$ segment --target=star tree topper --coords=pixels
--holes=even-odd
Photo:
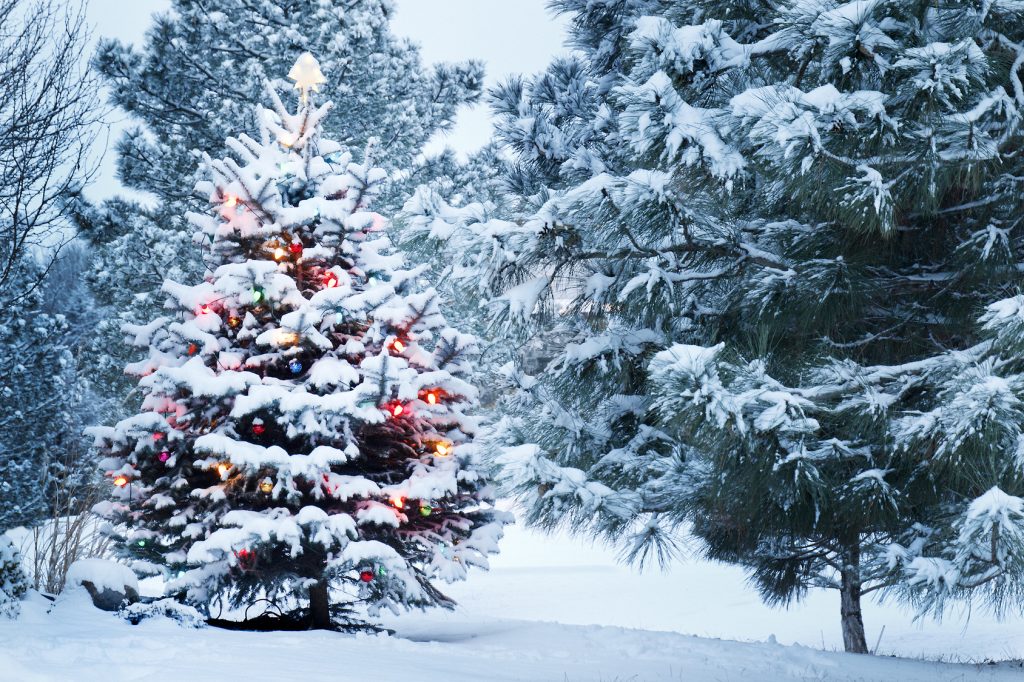
[[[296,82],[294,88],[300,91],[303,104],[305,104],[308,98],[309,91],[319,92],[320,85],[328,82],[321,70],[318,60],[309,52],[305,52],[298,59],[288,74],[288,78]]]

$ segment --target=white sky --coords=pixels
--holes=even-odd
[[[493,85],[512,73],[534,73],[546,67],[552,57],[564,51],[563,42],[566,23],[563,17],[555,17],[546,8],[546,0],[397,0],[397,15],[393,24],[394,33],[412,38],[421,45],[424,62],[457,61],[473,58],[485,60],[487,67],[487,86]],[[136,42],[142,40],[153,13],[165,10],[170,6],[170,0],[90,0],[88,14],[89,23],[94,27],[94,35]],[[453,132],[432,144],[432,148],[447,144],[464,154],[485,144],[492,130],[486,105],[463,109]],[[121,191],[114,177],[113,150],[105,156],[101,175],[91,193],[98,198]],[[115,112],[109,141],[111,146],[125,124],[123,112]]]

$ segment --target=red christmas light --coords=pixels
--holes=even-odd
[[[406,347],[404,343],[399,339],[395,339],[391,344],[391,348],[397,353],[403,353]]]
[[[298,255],[302,253],[304,248],[303,244],[300,242],[292,242],[289,246],[290,253]]]
[[[390,503],[397,509],[404,509],[405,505],[405,498],[400,496],[394,496],[390,498]]]
[[[324,278],[324,286],[327,288],[336,288],[339,284],[339,280],[336,274],[328,271]]]
[[[402,415],[405,411],[404,406],[400,403],[394,403],[389,409],[392,416],[396,418]]]
[[[159,454],[158,458],[160,462],[166,462],[170,459],[171,455],[168,451],[164,451]]]
[[[242,549],[234,553],[237,560],[239,568],[244,571],[250,571],[254,569],[256,564],[257,556],[255,552],[247,549]]]
[[[162,432],[154,432],[152,435],[154,441],[161,441],[165,436],[166,435]]]
[[[360,580],[365,583],[371,582],[374,578],[374,573],[369,570],[364,570],[360,572]]]
[[[266,428],[264,424],[258,423],[254,423],[252,426],[252,431],[255,435],[259,436],[265,433]]]

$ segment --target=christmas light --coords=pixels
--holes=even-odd
[[[198,351],[198,346],[194,343],[190,343],[187,349],[189,355],[195,355]]]
[[[297,136],[293,134],[289,133],[283,133],[278,137],[278,141],[283,147],[289,148],[293,146],[297,140]]]
[[[209,304],[203,304],[199,306],[197,315],[204,315],[210,313],[212,310]]]
[[[391,346],[394,351],[398,353],[403,353],[405,349],[405,345],[400,339],[396,339],[392,342]]]
[[[233,195],[228,195],[224,201],[224,205],[228,208],[234,208],[238,203],[238,198]]]
[[[438,402],[438,397],[437,393],[433,391],[427,392],[425,397],[428,404],[432,405],[436,405]]]
[[[244,571],[249,571],[256,567],[256,556],[255,552],[245,549],[235,552],[235,555],[238,561],[238,566]]]
[[[254,435],[260,436],[265,433],[266,427],[261,423],[254,423],[251,428]]]
[[[129,480],[125,475],[120,475],[113,479],[113,483],[117,488],[122,488],[129,484]]]
[[[226,477],[231,470],[233,466],[229,463],[220,463],[217,467],[217,471],[222,478]]]
[[[397,509],[404,509],[405,505],[405,498],[398,496],[394,496],[390,498],[390,503]]]
[[[339,280],[336,274],[332,273],[328,273],[324,278],[324,284],[326,288],[335,288],[339,285]]]
[[[435,445],[435,454],[440,457],[446,457],[450,455],[452,451],[450,443],[440,442]]]
[[[168,451],[163,451],[159,454],[158,458],[160,462],[166,462],[170,459],[171,455]]]
[[[241,318],[234,315],[228,318],[228,323],[231,328],[236,328],[240,326],[242,322]]]
[[[391,406],[391,412],[392,416],[396,418],[400,416],[404,413],[405,409],[402,404],[398,403]]]
[[[303,370],[303,364],[300,360],[296,359],[292,359],[289,363],[289,368],[292,374],[296,375],[300,374]]]
[[[272,492],[274,487],[273,481],[269,477],[262,480],[259,486],[262,493],[268,494]]]
[[[274,259],[280,262],[281,261],[287,258],[287,253],[283,247],[277,247],[274,251],[273,255]]]
[[[152,437],[154,441],[158,441],[162,440],[165,436],[166,435],[162,432],[153,432]]]
[[[265,298],[265,292],[263,288],[259,287],[254,287],[252,294],[252,299],[253,303],[258,304],[262,302]]]
[[[304,248],[303,244],[300,242],[294,242],[289,245],[289,251],[293,254],[298,255],[302,253]]]
[[[430,505],[424,505],[420,507],[420,514],[424,517],[429,517],[433,512],[433,507]]]
[[[368,570],[364,570],[360,572],[360,580],[365,583],[369,583],[374,579],[374,575],[373,571]]]
[[[300,339],[299,334],[293,331],[281,329],[277,329],[274,335],[274,344],[281,347],[292,347],[298,344]]]

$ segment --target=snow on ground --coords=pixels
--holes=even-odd
[[[469,580],[446,590],[460,603],[459,611],[444,618],[487,617],[626,627],[746,641],[765,641],[774,636],[780,644],[799,644],[820,649],[842,650],[838,592],[814,590],[805,601],[786,610],[766,607],[738,568],[687,557],[665,572],[655,568],[639,572],[616,563],[613,552],[564,536],[548,537],[518,527],[510,528],[489,574],[471,574]],[[979,608],[949,613],[939,624],[931,619],[915,622],[911,613],[895,604],[865,601],[864,615],[869,645],[884,654],[937,659],[973,661],[1024,659],[1024,617],[1010,617],[1001,622]]]
[[[21,620],[0,623],[0,682],[200,682],[238,678],[253,682],[346,682],[359,680],[415,682],[638,682],[758,680],[801,680],[937,682],[941,680],[1018,680],[1024,678],[1020,664],[968,665],[848,655],[825,650],[841,646],[835,595],[813,594],[807,604],[788,611],[766,609],[743,583],[742,573],[728,567],[688,560],[668,572],[638,573],[616,565],[608,552],[561,537],[549,538],[513,528],[490,574],[477,573],[450,591],[462,603],[457,611],[407,615],[387,620],[397,636],[351,636],[332,633],[241,633],[213,629],[187,630],[163,619],[132,626],[93,608],[82,591],[63,595],[50,614],[41,596],[26,603]],[[1001,624],[977,614],[965,625],[960,618],[918,625],[894,606],[872,606],[865,612],[872,645],[885,624],[881,652],[947,659],[1024,658],[1024,624],[1019,619]]]

